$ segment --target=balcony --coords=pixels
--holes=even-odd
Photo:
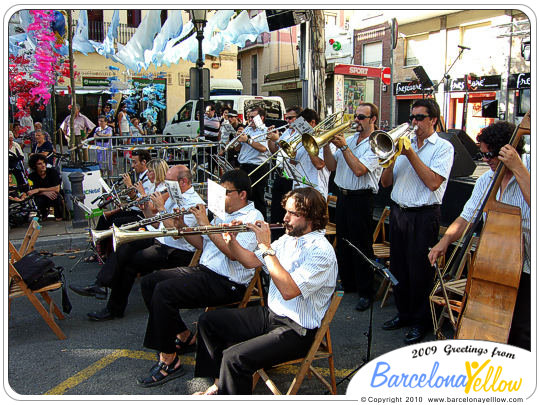
[[[94,21],[88,21],[88,39],[99,42],[103,42],[106,35],[108,29],[111,24],[110,22]],[[125,24],[119,24],[118,29],[118,35],[117,42],[124,45],[129,41],[134,34],[138,27],[132,27]],[[76,24],[74,24],[73,29],[73,35],[75,34],[76,28]]]
[[[238,52],[242,52],[247,50],[252,49],[259,47],[261,47],[270,42],[271,37],[271,33],[263,33],[258,35],[255,41],[246,41],[244,47],[238,50]]]

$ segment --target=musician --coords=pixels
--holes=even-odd
[[[478,178],[470,198],[465,205],[461,214],[449,227],[441,239],[431,250],[428,256],[430,263],[434,265],[438,257],[445,255],[449,245],[459,239],[469,223],[475,219],[474,213],[482,203],[485,191],[489,188],[499,162],[503,163],[507,168],[501,187],[503,193],[498,192],[497,199],[504,203],[520,207],[522,219],[522,232],[524,243],[523,268],[508,343],[530,351],[530,326],[531,322],[530,297],[530,261],[531,235],[530,201],[531,191],[530,168],[530,155],[523,154],[524,139],[520,139],[516,149],[508,144],[516,127],[512,124],[504,121],[499,121],[483,129],[477,137],[483,161],[487,163],[491,169]]]
[[[181,266],[189,264],[195,249],[182,238],[162,237],[154,240],[151,238],[133,242],[120,246],[115,253],[111,255],[98,274],[94,285],[83,288],[69,288],[82,295],[90,295],[98,287],[111,287],[111,293],[105,308],[87,314],[88,318],[95,321],[103,321],[123,317],[130,292],[137,274],[147,274],[173,265]],[[149,218],[159,213],[172,213],[175,208],[188,208],[203,202],[199,195],[195,192],[191,184],[191,172],[186,166],[178,165],[171,168],[167,171],[165,180],[178,181],[182,194],[180,207],[169,194],[162,195],[158,192],[151,194],[153,209]],[[159,228],[174,228],[174,219],[169,219],[159,223]],[[185,222],[192,226],[196,224],[195,217],[191,215],[186,215]]]
[[[268,163],[262,164],[266,159],[267,145],[266,136],[264,135],[265,129],[257,128],[254,119],[258,115],[264,123],[266,115],[266,110],[261,107],[254,107],[248,114],[249,125],[245,130],[243,135],[238,139],[239,143],[237,149],[239,149],[238,161],[240,168],[248,174],[257,169],[250,177],[252,184],[268,173],[269,167]],[[255,207],[258,210],[266,217],[266,204],[264,195],[268,179],[264,178],[252,187],[252,196]]]
[[[138,380],[139,385],[146,387],[162,384],[184,374],[178,355],[195,350],[195,338],[180,316],[179,309],[221,305],[241,300],[249,283],[254,275],[253,267],[246,268],[236,260],[220,234],[184,236],[186,240],[198,249],[202,249],[199,265],[192,267],[178,267],[153,273],[144,277],[141,284],[143,297],[149,311],[149,316],[143,346],[159,351],[159,361],[151,370],[150,375]],[[247,223],[263,220],[262,215],[248,199],[251,191],[251,183],[245,172],[236,169],[226,172],[221,179],[221,185],[226,188],[225,206],[226,216],[223,220],[216,216],[210,224],[203,205],[192,209],[199,225],[218,225],[237,220]],[[239,243],[248,250],[254,250],[257,245],[255,235],[250,231],[237,236]],[[179,220],[178,227],[184,226],[183,221]]]
[[[359,299],[355,310],[364,311],[371,305],[374,276],[369,264],[364,262],[358,255],[343,239],[347,239],[356,246],[368,257],[374,257],[372,245],[373,241],[373,208],[374,196],[378,191],[378,185],[382,170],[379,165],[378,159],[371,150],[369,142],[369,137],[376,128],[379,114],[377,106],[371,103],[362,103],[356,108],[354,119],[357,126],[357,133],[347,139],[342,135],[336,135],[331,142],[338,149],[333,153],[329,143],[324,148],[324,160],[329,170],[336,172],[334,181],[338,188],[335,223],[336,227],[338,267],[342,285],[346,292],[358,292]]]
[[[113,224],[117,226],[136,221],[144,217],[142,211],[136,206],[125,210],[117,208],[105,213],[98,220],[95,230],[105,230],[111,228]],[[153,186],[148,177],[148,172],[147,163],[151,160],[149,150],[137,149],[132,152],[131,164],[133,173],[135,173],[136,185],[139,181],[148,195],[150,193]],[[100,243],[96,246],[99,256],[104,257],[109,256],[112,246],[106,244],[109,243],[105,241]],[[122,176],[122,181],[127,188],[133,187],[133,183],[129,173],[124,173]],[[140,196],[134,188],[128,195],[133,199],[140,198]]]
[[[333,248],[323,234],[328,220],[327,203],[319,192],[311,188],[299,188],[287,193],[282,202],[286,212],[284,219],[286,234],[272,243],[269,225],[261,221],[248,225],[257,235],[258,250],[252,252],[240,246],[234,234],[229,234],[228,245],[231,252],[245,267],[262,266],[270,275],[271,279],[267,306],[255,306],[242,309],[226,309],[204,313],[198,320],[198,342],[195,372],[195,377],[215,377],[215,383],[203,394],[250,394],[252,390],[252,376],[255,371],[306,355],[325,314],[336,286],[337,262]]]
[[[438,105],[433,99],[420,99],[413,103],[411,117],[412,125],[417,126],[416,135],[412,137],[410,148],[404,150],[390,166],[382,171],[381,184],[384,188],[393,185],[391,196],[392,202],[390,220],[390,260],[391,270],[400,283],[393,289],[399,315],[384,323],[383,329],[388,330],[398,329],[404,326],[412,326],[405,336],[405,344],[415,343],[422,340],[430,320],[429,297],[434,277],[434,273],[427,256],[429,249],[437,243],[439,230],[440,208],[452,166],[454,153],[453,146],[447,141],[439,137],[435,130],[441,112]]]
[[[277,175],[273,181],[272,192],[272,201],[270,209],[270,222],[276,223],[282,220],[286,212],[282,207],[281,202],[285,194],[292,190],[293,186],[292,174],[283,161],[289,157],[283,152],[277,156],[276,165],[282,166],[276,170]],[[295,129],[289,126],[281,135],[276,131],[269,133],[268,140],[268,148],[272,154],[276,153],[280,147],[277,141],[291,142],[298,133]],[[292,106],[287,109],[284,117],[289,125],[295,122],[302,111],[302,108],[298,106]],[[284,234],[284,231],[280,229],[272,230],[272,238],[276,239]]]
[[[226,119],[224,118],[221,124],[220,129],[220,141],[223,146],[226,145],[230,141],[237,135],[239,127],[241,124],[238,118],[238,114],[236,110],[231,109],[229,110],[224,110],[223,115],[225,118],[225,111],[227,111]],[[238,167],[239,165],[237,159],[238,154],[235,149],[230,149],[226,151],[222,150],[218,153],[221,155],[225,155],[230,164],[234,167]],[[241,129],[244,129],[243,125]]]

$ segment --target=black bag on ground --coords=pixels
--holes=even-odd
[[[41,255],[37,251],[33,251],[22,257],[19,261],[14,263],[14,266],[21,276],[23,280],[31,290],[38,290],[47,286],[58,282],[62,282],[62,308],[64,313],[69,313],[72,308],[65,286],[65,281],[63,273],[63,267],[55,265],[53,261],[46,257]]]

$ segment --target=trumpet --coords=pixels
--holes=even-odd
[[[379,159],[379,163],[382,165],[388,162],[398,151],[398,147],[399,139],[405,136],[409,137],[416,132],[418,126],[412,126],[408,123],[404,123],[390,131],[386,132],[381,130],[377,130],[372,133],[369,138],[370,146],[373,152]]]
[[[113,249],[116,251],[117,246],[137,240],[160,237],[180,237],[188,235],[201,235],[216,234],[230,232],[238,233],[251,231],[247,224],[233,225],[214,225],[193,227],[175,228],[171,228],[154,231],[129,231],[123,230],[113,225]],[[270,229],[281,229],[285,226],[281,224],[270,224]]]
[[[122,225],[118,229],[122,230],[126,230],[130,229],[143,227],[150,224],[164,221],[168,219],[176,218],[188,213],[191,208],[183,208],[178,212],[158,214],[155,216],[136,221]],[[100,241],[113,235],[113,229],[112,227],[106,230],[91,230],[90,232],[94,246]]]
[[[312,156],[318,156],[320,148],[324,146],[330,142],[335,136],[347,131],[352,125],[354,121],[348,121],[329,130],[325,131],[315,131],[312,135],[307,133],[302,135],[302,143],[307,152]]]
[[[268,128],[263,132],[259,134],[255,137],[252,139],[255,141],[262,138],[263,136],[267,136],[268,133],[271,132],[277,131],[285,128],[289,126],[291,124],[286,124],[277,128],[269,129]],[[225,151],[232,147],[236,147],[238,144],[238,140],[245,132],[249,126],[248,126],[238,135],[226,144],[224,148]]]

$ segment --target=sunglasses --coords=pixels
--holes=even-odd
[[[497,156],[498,154],[499,153],[489,152],[478,152],[478,156],[481,160],[483,158],[489,160]]]
[[[415,115],[410,115],[409,118],[410,121],[413,121],[413,119],[416,119],[416,121],[422,121],[430,116],[423,114],[417,114]]]
[[[368,118],[372,118],[372,115],[368,116],[367,116],[363,114],[358,114],[354,115],[354,118],[360,120],[360,121],[365,119]]]

